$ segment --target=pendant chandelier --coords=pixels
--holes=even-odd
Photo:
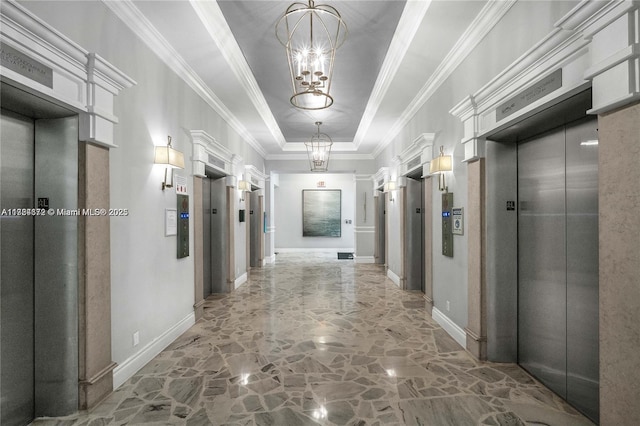
[[[344,42],[347,32],[346,25],[338,11],[330,5],[315,5],[314,0],[309,0],[308,4],[299,2],[291,4],[276,25],[276,35],[281,44],[285,47],[291,78],[293,93],[289,101],[295,106],[302,109],[315,110],[327,108],[333,104],[333,98],[330,93],[334,62],[336,49]]]
[[[317,129],[317,133],[312,136],[310,141],[305,143],[310,165],[310,170],[314,172],[326,172],[328,169],[329,156],[333,142],[329,136],[320,132],[320,126],[323,122],[315,122]]]

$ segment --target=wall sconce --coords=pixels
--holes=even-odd
[[[166,165],[164,180],[162,183],[162,190],[173,187],[173,169],[176,168],[184,169],[184,157],[183,153],[171,147],[172,140],[171,136],[168,136],[168,142],[166,146],[156,146],[155,151],[154,164],[161,164]],[[171,169],[171,180],[170,184],[167,184],[167,172],[170,167]]]
[[[430,162],[429,174],[439,174],[439,190],[442,191],[448,192],[448,187],[446,186],[444,172],[452,170],[452,157],[449,155],[445,155],[443,151],[443,146],[441,146],[439,156],[435,158]]]
[[[251,184],[249,181],[241,180],[239,181],[238,182],[238,190],[240,190],[242,195],[240,201],[244,201],[245,197],[244,196],[246,192],[251,192]]]
[[[396,190],[397,186],[395,181],[387,181],[383,186],[383,193],[389,193],[389,199],[392,203],[394,201],[392,192]]]

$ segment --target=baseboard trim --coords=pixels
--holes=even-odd
[[[188,315],[144,347],[138,352],[117,366],[113,371],[113,386],[114,390],[123,384],[136,373],[186,331],[195,324],[195,313],[191,311]]]
[[[234,281],[234,289],[238,289],[240,286],[246,282],[247,282],[248,276],[246,272],[243,274]]]
[[[387,277],[393,281],[399,288],[400,286],[400,277],[394,273],[391,269],[388,269],[387,272]]]
[[[452,338],[464,348],[466,348],[466,335],[465,331],[435,307],[432,307],[432,317]]]
[[[265,264],[274,263],[275,263],[276,259],[275,253],[274,255],[268,256],[266,256],[264,260]]]
[[[375,258],[372,256],[360,256],[354,255],[355,264],[356,263],[363,263],[368,264],[375,263]]]
[[[348,248],[276,248],[275,251],[279,253],[307,253],[311,252],[318,253],[327,252],[325,253],[350,252],[356,251],[352,248],[346,247]]]

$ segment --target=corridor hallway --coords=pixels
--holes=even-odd
[[[91,412],[64,419],[36,420],[36,425],[118,425],[131,424],[242,425],[425,425],[587,425],[591,423],[515,365],[477,362],[466,352],[426,313],[422,293],[401,291],[385,277],[383,267],[336,259],[336,254],[278,254],[276,263],[252,270],[249,281],[234,293],[208,298],[203,318]]]

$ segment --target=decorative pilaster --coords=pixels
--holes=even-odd
[[[600,115],[598,120],[599,132],[598,184],[599,210],[599,306],[600,368],[600,424],[606,425],[640,424],[640,405],[638,401],[640,386],[637,373],[640,369],[640,358],[638,354],[640,339],[640,286],[637,281],[640,274],[640,218],[637,213],[640,208],[640,135],[640,102],[608,114]]]
[[[467,220],[468,257],[468,322],[465,331],[467,335],[466,346],[470,353],[480,360],[485,360],[487,355],[487,330],[485,260],[485,243],[486,237],[485,232],[485,162],[484,157],[468,163],[468,189]]]
[[[203,316],[203,310],[204,300],[203,296],[204,276],[204,243],[203,228],[204,224],[203,203],[203,178],[194,175],[193,180],[193,196],[194,210],[193,214],[194,220],[194,295],[194,306],[195,322]]]
[[[110,255],[110,220],[108,216],[80,216],[78,220],[79,226],[79,301],[78,335],[79,341],[79,408],[85,410],[94,406],[113,391],[113,370],[116,366],[111,357],[111,306]],[[83,209],[108,209],[110,205],[109,174],[109,149],[90,144],[81,143],[79,147],[79,163],[78,208]]]

